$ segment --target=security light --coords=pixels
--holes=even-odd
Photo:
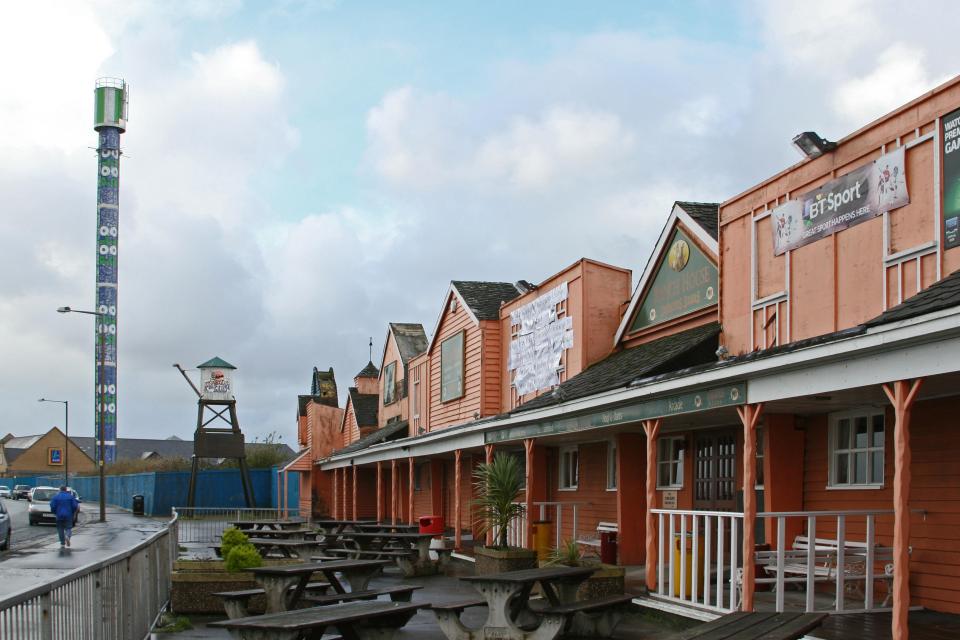
[[[814,132],[808,131],[795,136],[792,141],[795,148],[806,157],[812,159],[819,157],[825,153],[834,150],[837,146],[836,142],[832,142],[825,139]]]

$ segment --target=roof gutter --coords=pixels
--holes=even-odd
[[[507,427],[570,416],[600,408],[678,392],[688,388],[720,384],[732,381],[747,381],[747,403],[793,398],[789,392],[779,393],[767,384],[762,396],[750,391],[750,378],[797,370],[915,345],[935,342],[960,335],[960,306],[871,328],[864,333],[746,362],[735,362],[702,372],[664,380],[636,381],[626,388],[603,392],[557,405],[484,421],[464,428],[454,427],[377,445],[349,454],[334,456],[318,463],[322,470],[389,460],[399,457],[416,457],[483,446],[485,432]]]

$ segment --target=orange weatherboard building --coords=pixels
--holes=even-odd
[[[523,472],[525,517],[509,534],[512,545],[532,547],[544,526],[554,547],[571,540],[611,555],[610,534],[617,535],[616,564],[644,566],[647,590],[638,603],[696,617],[753,609],[846,612],[891,611],[893,638],[906,638],[909,606],[960,614],[960,467],[955,463],[960,440],[954,416],[960,393],[960,79],[953,80],[833,144],[808,131],[794,140],[808,158],[722,203],[675,202],[645,267],[633,282],[631,271],[584,258],[538,283],[451,281],[430,334],[417,324],[390,324],[381,361],[363,370],[339,423],[323,422],[323,435],[303,428],[315,514],[416,523],[420,516],[442,516],[448,536],[467,560],[482,542],[473,527],[471,470],[499,453],[516,456]],[[301,421],[316,399],[301,400]]]

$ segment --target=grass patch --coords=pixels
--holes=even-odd
[[[156,628],[154,630],[155,633],[178,633],[193,629],[193,625],[187,617],[183,616],[177,616],[173,614],[165,613],[161,617]]]

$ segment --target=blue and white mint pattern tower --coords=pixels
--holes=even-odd
[[[119,184],[120,136],[125,132],[128,112],[128,87],[124,80],[116,78],[101,78],[96,81],[94,129],[99,133],[98,155],[96,296],[95,387],[96,438],[99,446],[102,434],[104,463],[113,463],[116,458],[117,419],[117,323]],[[99,449],[96,458],[101,459]]]

